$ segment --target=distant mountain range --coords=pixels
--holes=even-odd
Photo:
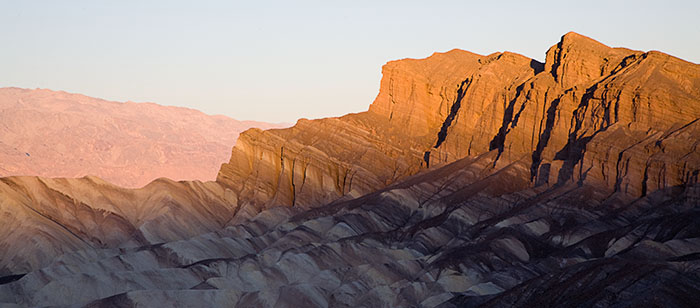
[[[29,175],[45,177],[80,177],[88,175],[96,176],[123,187],[140,187],[159,177],[165,177],[177,180],[214,180],[220,165],[228,160],[231,148],[240,132],[253,127],[267,129],[289,125],[236,120],[220,115],[213,116],[188,108],[163,106],[152,103],[118,103],[65,92],[40,89],[0,88],[0,176]]]
[[[425,58],[392,61],[384,65],[380,91],[368,111],[341,117],[298,121],[293,127],[282,129],[250,129],[241,134],[214,182],[158,180],[138,189],[124,189],[92,176],[76,179],[47,179],[39,177],[0,177],[0,302],[25,306],[360,307],[697,307],[700,283],[700,66],[657,51],[645,52],[607,46],[572,31],[547,51],[545,64],[508,51],[483,56],[458,49]],[[17,147],[15,156],[28,159],[44,152]],[[39,132],[49,125],[30,122],[16,126]],[[81,151],[108,153],[109,146],[97,143]],[[196,138],[165,138],[179,145],[211,137]],[[155,128],[130,134],[163,137]],[[80,134],[94,136],[101,130],[88,125]],[[159,153],[167,153],[168,144],[151,146]],[[119,128],[125,126],[97,118],[102,123]]]

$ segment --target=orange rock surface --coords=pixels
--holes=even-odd
[[[375,190],[420,170],[491,151],[498,151],[494,167],[520,161],[530,164],[532,185],[560,185],[565,183],[586,181],[636,196],[641,196],[653,190],[697,181],[700,158],[697,148],[700,131],[700,66],[656,51],[644,52],[609,47],[587,37],[572,32],[563,36],[560,42],[548,50],[544,64],[517,54],[506,52],[483,56],[459,50],[435,54],[428,58],[393,61],[384,66],[380,92],[367,112],[320,120],[302,120],[289,129],[244,132],[234,148],[230,162],[221,167],[217,180],[233,188],[243,199],[262,207],[274,205],[316,206],[346,196],[358,196]]]
[[[694,304],[700,285],[697,278],[700,220],[700,66],[656,51],[645,52],[609,47],[577,33],[568,33],[546,53],[546,64],[507,51],[484,56],[458,50],[435,54],[428,58],[393,61],[384,66],[380,92],[367,112],[317,120],[300,120],[290,129],[251,129],[241,134],[214,182],[157,180],[139,189],[125,189],[91,176],[77,179],[46,179],[35,177],[0,177],[0,302],[25,306],[189,305],[290,306],[429,306],[455,307],[472,306],[556,307],[665,305],[683,307]]]

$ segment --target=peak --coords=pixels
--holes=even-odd
[[[596,40],[586,36],[580,34],[575,32],[568,32],[561,37],[560,42],[556,46],[563,49],[582,48],[591,51],[604,52],[612,48]]]
[[[586,36],[573,32],[569,32],[562,36],[560,41],[546,52],[545,70],[550,72],[552,76],[563,88],[570,88],[582,84],[584,84],[608,74],[621,63],[624,58],[637,52],[631,50],[620,48],[612,48]]]
[[[587,37],[578,33],[573,31],[570,31],[566,33],[562,36],[562,38],[567,37]]]
[[[585,36],[575,32],[568,32],[561,37],[559,43],[551,48],[568,49],[572,49],[576,48],[580,49],[584,49],[588,51],[599,52],[604,52],[612,48],[598,41],[587,36]]]
[[[455,48],[445,52],[438,52],[440,51],[433,52],[433,54],[429,57],[444,55],[450,55],[452,56],[465,54],[472,55],[477,55],[473,53],[468,51],[457,48]]]
[[[480,59],[480,63],[487,64],[496,61],[503,61],[511,63],[529,63],[532,59],[520,54],[507,51],[499,52],[493,53],[484,57]]]
[[[434,64],[435,62],[452,61],[467,61],[471,60],[474,61],[483,56],[478,54],[467,51],[460,49],[455,48],[445,52],[434,52],[429,56],[425,58],[407,58],[396,60],[389,61],[387,64],[392,65],[399,64],[403,65],[406,64],[410,65],[421,64]]]
[[[458,55],[462,54],[471,55],[475,55],[477,54],[468,51],[456,48],[455,48],[445,52],[436,52],[432,54],[434,55],[438,54],[453,55]]]
[[[681,63],[689,65],[693,65],[697,66],[698,64],[674,56],[661,51],[655,50],[651,50],[642,55],[646,58],[651,59],[657,59],[661,61],[670,61],[678,63]]]
[[[587,36],[571,31],[562,36],[561,39],[562,42],[573,42],[590,43],[603,45],[603,44]]]
[[[461,72],[466,70],[469,71],[479,67],[479,60],[484,56],[460,49],[453,49],[446,52],[435,52],[431,55],[425,58],[406,58],[387,62],[382,68],[383,74],[391,74],[392,71],[401,72],[410,75],[427,77],[426,76],[460,75],[459,78],[464,77],[455,71]]]

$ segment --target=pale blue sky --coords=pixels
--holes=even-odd
[[[150,101],[165,105],[187,106],[212,114],[223,114],[239,119],[294,122],[299,117],[316,118],[366,110],[378,92],[382,64],[390,60],[409,57],[422,58],[435,52],[459,48],[483,54],[508,50],[543,61],[545,51],[567,31],[576,31],[610,45],[642,50],[660,50],[695,63],[700,63],[700,6],[698,1],[421,1],[25,1],[0,1],[0,87],[46,88],[74,92],[116,101]]]

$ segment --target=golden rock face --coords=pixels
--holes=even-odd
[[[700,66],[657,52],[642,52],[610,47],[571,32],[547,52],[546,64],[509,52],[483,56],[456,50],[426,58],[393,61],[384,66],[380,92],[367,112],[317,120],[299,120],[294,127],[268,130],[252,129],[242,133],[214,182],[157,180],[139,189],[125,189],[91,176],[79,179],[0,178],[0,302],[31,306],[62,305],[141,305],[282,306],[516,306],[624,306],[633,303],[690,303],[698,296],[697,268],[699,207]]]
[[[563,36],[560,42],[548,50],[544,64],[517,54],[506,52],[483,56],[459,50],[435,54],[425,59],[407,59],[390,62],[384,66],[380,92],[368,111],[336,118],[301,121],[289,129],[245,132],[234,147],[230,163],[222,165],[217,181],[232,187],[245,199],[259,205],[291,205],[314,206],[326,203],[346,195],[355,196],[373,191],[424,168],[449,163],[464,157],[497,151],[499,156],[494,164],[524,161],[530,165],[532,185],[585,181],[598,183],[605,187],[639,196],[656,189],[686,183],[698,168],[700,159],[696,150],[700,112],[700,66],[654,51],[646,53],[620,48],[611,48],[584,36],[572,32]]]

